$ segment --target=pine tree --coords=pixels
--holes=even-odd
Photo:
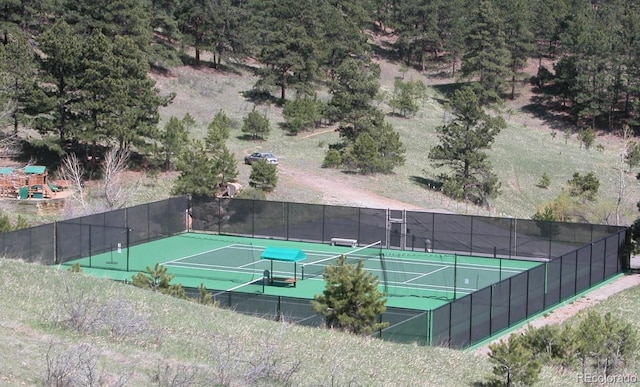
[[[356,334],[369,334],[386,327],[387,323],[376,322],[377,318],[386,310],[386,300],[383,293],[378,289],[379,280],[369,272],[364,271],[364,265],[362,261],[357,264],[346,264],[346,256],[342,255],[338,260],[337,264],[326,267],[324,274],[326,285],[323,294],[315,296],[312,305],[316,312],[325,317],[327,327],[341,329]]]
[[[369,130],[361,134],[354,143],[348,157],[350,157],[358,170],[363,173],[367,174],[372,173],[390,173],[397,166],[404,164],[405,160],[405,149],[401,141],[398,133],[394,131],[391,125],[385,122],[375,125]]]
[[[173,188],[173,194],[179,194],[206,195],[213,196],[216,192],[216,180],[218,173],[214,167],[214,162],[209,158],[201,141],[197,140],[193,140],[190,147],[186,147],[183,153],[179,157],[177,161],[177,170],[181,172],[180,176],[177,179]]]
[[[489,346],[490,351],[489,359],[493,366],[493,374],[497,377],[493,381],[505,386],[520,385],[532,385],[538,380],[541,369],[541,365],[535,357],[530,349],[525,345],[525,341],[521,334],[512,334],[506,341],[504,340]]]
[[[242,133],[246,133],[251,135],[253,139],[261,138],[265,140],[270,131],[269,121],[265,114],[260,114],[254,107],[252,111],[247,114],[243,119]]]
[[[86,129],[83,136],[85,140],[115,142],[122,148],[132,145],[140,150],[144,148],[149,140],[157,137],[158,108],[169,101],[160,97],[154,81],[148,76],[149,66],[144,54],[130,38],[118,36],[112,41],[101,33],[95,33],[87,41],[83,64],[84,71],[81,80],[83,98],[76,107],[83,113]]]
[[[260,34],[252,34],[254,48],[258,60],[264,64],[257,72],[260,79],[256,85],[258,89],[267,90],[274,85],[280,88],[280,101],[284,104],[287,89],[308,90],[312,89],[310,83],[314,80],[318,72],[318,60],[320,55],[317,51],[317,42],[321,39],[318,16],[317,12],[321,2],[308,2],[301,8],[296,0],[261,0],[249,2],[249,12],[251,16],[249,26]]]
[[[389,104],[393,109],[398,111],[400,115],[407,117],[413,115],[418,111],[419,107],[416,101],[418,90],[418,85],[413,82],[404,82],[400,79],[396,79],[394,83],[394,94]]]
[[[278,179],[277,174],[277,166],[273,164],[270,164],[263,160],[261,161],[252,163],[251,166],[252,167],[249,179],[249,185],[254,188],[267,192],[271,191],[276,187]]]
[[[502,128],[506,125],[502,117],[491,117],[483,111],[477,96],[471,88],[465,87],[455,92],[452,101],[454,113],[456,117],[452,122],[437,129],[440,144],[431,149],[429,156],[434,166],[439,168],[445,166],[452,170],[452,174],[444,174],[440,177],[444,180],[443,191],[452,198],[470,200],[477,203],[486,203],[487,199],[497,196],[499,187],[499,183],[486,154],[482,150],[489,149],[495,138]]]
[[[371,117],[374,109],[371,104],[379,89],[380,66],[369,61],[359,61],[349,57],[337,68],[335,81],[330,82],[329,86],[332,96],[328,108],[329,119],[336,121],[341,121],[341,136],[353,141],[363,129],[359,125],[362,119]]]
[[[222,12],[222,8],[220,2],[211,2],[203,0],[184,0],[179,2],[174,13],[177,24],[184,37],[184,43],[191,45],[195,51],[195,62],[196,66],[200,66],[201,62],[201,54],[202,50],[211,50],[215,40],[215,34],[221,30],[224,22]]]
[[[162,144],[162,150],[165,156],[165,160],[164,162],[166,170],[172,170],[172,158],[176,155],[181,154],[184,148],[189,142],[188,135],[185,126],[182,121],[172,116],[169,121],[165,126],[163,131],[160,136]]]
[[[8,43],[0,46],[0,97],[4,97],[10,101],[11,116],[14,134],[18,133],[19,124],[24,124],[26,120],[25,110],[27,102],[32,94],[35,86],[34,81],[37,71],[35,64],[33,48],[29,45],[27,37],[19,30],[12,34],[8,38]]]
[[[169,274],[167,268],[157,263],[153,268],[146,266],[146,273],[140,272],[131,278],[133,285],[144,289],[149,289],[164,294],[171,295],[178,298],[186,299],[186,292],[181,284],[169,284],[176,276]]]
[[[285,102],[283,109],[283,115],[287,128],[291,133],[295,134],[302,130],[314,128],[320,120],[323,107],[323,103],[315,98],[310,98],[306,97],[302,98],[297,97],[293,100]]]
[[[213,155],[215,172],[218,172],[218,185],[222,187],[226,186],[230,182],[235,181],[238,175],[237,163],[238,163],[234,155],[229,150],[224,143],[221,148]]]
[[[212,121],[208,126],[207,131],[207,136],[205,139],[206,146],[209,151],[213,152],[226,142],[230,135],[231,125],[231,120],[222,109],[217,112]]]
[[[502,101],[507,81],[511,74],[510,67],[512,59],[506,45],[505,34],[502,21],[490,1],[482,0],[479,4],[468,34],[466,44],[467,51],[462,60],[461,74],[464,78],[476,80],[480,90],[480,102],[483,104]]]
[[[42,59],[42,73],[40,85],[43,96],[40,102],[41,108],[35,124],[40,133],[57,132],[61,146],[69,138],[75,138],[81,126],[78,118],[77,103],[80,99],[79,80],[82,71],[81,60],[83,49],[82,41],[69,25],[62,21],[55,24],[45,31],[39,38],[39,47],[45,55]]]

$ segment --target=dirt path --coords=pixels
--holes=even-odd
[[[569,318],[575,315],[582,310],[597,304],[613,295],[636,286],[640,286],[640,274],[631,274],[620,278],[599,288],[572,302],[557,309],[548,315],[537,319],[528,324],[536,327],[540,327],[551,324],[558,324],[563,322]],[[489,352],[488,344],[476,349],[476,353],[487,355]],[[526,326],[511,333],[516,333],[523,332],[526,328]],[[493,343],[510,336],[506,335],[493,341]]]
[[[293,180],[298,184],[304,185],[322,194],[322,202],[327,204],[342,205],[373,208],[385,208],[415,210],[424,210],[424,209],[414,205],[381,196],[371,192],[358,189],[350,186],[345,182],[330,178],[323,177],[318,174],[311,174],[305,171],[292,166],[280,164],[278,168],[281,179],[289,179]]]

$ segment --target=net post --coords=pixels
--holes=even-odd
[[[301,280],[304,280],[304,269],[305,265],[303,263],[301,266]]]

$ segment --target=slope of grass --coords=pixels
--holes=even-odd
[[[357,337],[320,328],[309,328],[240,315],[230,311],[180,300],[125,285],[41,266],[3,259],[0,263],[0,353],[0,385],[41,385],[47,376],[62,369],[69,371],[73,361],[64,357],[82,347],[86,356],[80,365],[93,364],[93,376],[105,378],[120,375],[130,386],[167,385],[170,378],[185,381],[174,385],[211,385],[227,381],[229,385],[265,384],[270,385],[332,386],[353,385],[382,386],[396,385],[463,386],[482,381],[491,369],[486,358],[470,352],[390,343],[371,338]],[[566,377],[546,369],[540,385],[566,385]],[[272,377],[253,380],[249,377],[259,375],[265,367],[270,369]],[[71,322],[75,322],[83,329],[71,329]]]
[[[389,175],[364,176],[320,168],[328,145],[339,140],[337,133],[332,131],[310,136],[306,132],[292,137],[280,127],[283,121],[280,107],[272,104],[255,103],[244,97],[242,93],[251,89],[257,78],[243,71],[221,73],[209,69],[199,70],[176,68],[174,78],[158,78],[158,85],[163,93],[176,92],[176,100],[161,111],[164,120],[171,116],[181,117],[188,112],[202,124],[191,132],[196,139],[206,135],[206,126],[218,110],[224,110],[235,122],[228,144],[240,163],[244,155],[257,150],[270,150],[279,156],[283,165],[293,166],[309,174],[326,177],[341,181],[345,184],[429,209],[441,208],[460,213],[528,218],[543,204],[557,197],[575,172],[583,174],[593,171],[601,181],[599,203],[587,220],[596,223],[615,222],[613,214],[618,193],[620,141],[612,138],[599,138],[590,150],[583,149],[575,136],[565,136],[561,131],[552,137],[553,130],[543,127],[528,127],[525,113],[518,111],[506,111],[502,113],[510,125],[497,136],[493,149],[487,151],[502,185],[502,194],[486,209],[450,200],[438,192],[428,189],[428,182],[436,179],[441,170],[435,170],[430,164],[428,157],[429,150],[438,143],[435,128],[444,123],[445,111],[442,105],[443,97],[435,87],[429,89],[427,98],[420,101],[421,108],[415,116],[406,118],[389,115],[388,119],[400,134],[406,148],[407,163]],[[241,131],[242,119],[254,106],[269,117],[271,124],[271,133],[265,141],[244,141]],[[310,187],[281,185],[268,197],[272,200],[318,203],[322,199]],[[640,190],[632,174],[627,174],[621,223],[628,224],[637,216],[635,204],[640,196]],[[386,63],[383,67],[381,90],[388,95],[392,94],[394,77],[402,75],[398,66]],[[426,85],[431,81],[426,75],[410,70],[403,76],[408,80],[422,80]],[[551,178],[552,184],[547,190],[536,186],[545,171]],[[250,168],[240,165],[239,181],[246,186]],[[385,102],[378,101],[379,107],[386,111],[392,112]]]

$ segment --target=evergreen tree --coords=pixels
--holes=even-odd
[[[462,66],[461,70],[463,78],[476,80],[480,91],[480,102],[483,104],[501,101],[507,81],[511,74],[510,67],[512,59],[506,45],[505,34],[503,27],[503,21],[499,18],[498,13],[489,0],[481,0],[474,16],[466,42],[466,53],[462,59]]]
[[[182,121],[173,116],[172,116],[165,126],[164,129],[160,135],[162,146],[162,150],[165,156],[165,160],[164,162],[166,170],[172,170],[172,158],[177,155],[181,154],[184,148],[189,142],[188,134]]]
[[[0,73],[2,76],[0,82],[0,96],[6,98],[10,103],[11,112],[10,113],[14,134],[18,133],[19,124],[28,121],[25,113],[26,105],[31,98],[35,85],[34,81],[37,71],[34,59],[34,51],[21,31],[17,31],[8,37],[8,43],[0,46]]]
[[[447,52],[451,65],[451,76],[456,77],[456,66],[458,61],[464,54],[466,49],[465,44],[465,39],[468,34],[469,24],[469,14],[472,7],[470,6],[471,2],[467,0],[444,0],[441,4],[439,15],[438,29],[442,42],[444,51]]]
[[[289,132],[295,134],[300,131],[316,127],[320,121],[323,109],[323,103],[315,98],[303,97],[305,98],[296,97],[295,99],[286,102],[283,108],[283,115],[287,128]]]
[[[177,170],[180,171],[180,175],[177,179],[173,188],[172,193],[179,195],[184,194],[213,196],[216,194],[217,188],[215,182],[219,173],[214,167],[214,162],[209,158],[201,141],[197,140],[193,140],[190,147],[186,147],[177,160]]]
[[[388,323],[380,323],[375,320],[386,310],[384,294],[378,289],[379,279],[363,269],[365,264],[361,261],[356,264],[346,264],[346,256],[342,255],[338,260],[337,263],[326,267],[324,274],[326,285],[322,295],[315,295],[312,305],[316,312],[325,317],[327,327],[341,329],[356,334],[369,334],[386,327]]]
[[[193,47],[195,51],[195,63],[198,67],[201,63],[201,50],[212,50],[213,44],[215,39],[214,34],[220,30],[223,21],[221,1],[189,0],[182,0],[178,4],[175,14],[178,26],[183,35],[184,43]]]
[[[273,164],[270,164],[263,160],[259,162],[255,162],[251,164],[251,172],[249,178],[249,185],[254,188],[267,192],[272,191],[276,187],[278,179],[277,174],[277,166]]]
[[[369,49],[366,36],[358,25],[362,21],[352,12],[343,12],[341,8],[353,8],[355,4],[352,2],[344,2],[345,4],[341,6],[333,6],[326,2],[321,5],[318,10],[318,19],[322,21],[314,26],[314,35],[321,37],[316,40],[316,44],[318,55],[318,61],[320,69],[325,72],[330,80],[334,81],[337,69],[346,58],[353,57],[363,58],[369,56]]]
[[[534,37],[531,29],[532,7],[529,1],[525,0],[502,0],[497,2],[497,6],[501,12],[505,34],[505,43],[511,57],[510,70],[511,77],[510,82],[511,89],[510,96],[511,100],[515,98],[515,88],[517,84],[527,78],[529,75],[520,71],[525,67],[530,56],[534,49]]]
[[[353,148],[351,155],[353,159],[352,161],[355,167],[365,174],[372,173],[382,168],[381,161],[378,155],[378,148],[376,142],[372,137],[372,136],[365,132],[360,135],[353,144]]]
[[[567,181],[569,186],[569,190],[572,196],[581,196],[589,200],[594,200],[598,192],[600,184],[599,180],[596,176],[594,172],[590,172],[584,175],[577,172],[575,172],[570,180]]]
[[[556,55],[564,20],[568,11],[567,0],[536,0],[532,5],[531,28],[536,39],[538,56],[541,65],[543,56],[549,56],[553,57]]]
[[[214,118],[207,128],[207,136],[205,139],[206,147],[210,152],[214,152],[224,145],[224,144],[230,135],[231,125],[231,120],[224,111],[220,110],[215,114]]]
[[[512,334],[508,339],[489,345],[490,352],[489,359],[493,366],[492,373],[497,377],[492,381],[505,386],[522,385],[531,386],[538,380],[541,369],[541,364],[534,356],[531,350],[526,346],[526,342],[521,334]]]
[[[99,33],[104,35],[113,40],[117,37],[127,37],[134,43],[138,50],[147,52],[152,36],[151,22],[152,18],[151,12],[152,5],[150,0],[139,0],[135,1],[123,0],[112,0],[108,2],[100,2],[80,0],[64,0],[65,11],[64,16],[66,22],[82,35],[88,35]]]
[[[352,142],[363,129],[358,124],[362,119],[371,117],[374,109],[371,104],[379,89],[380,66],[369,61],[359,61],[352,58],[348,58],[337,68],[335,80],[329,83],[330,92],[332,96],[328,106],[329,118],[334,121],[341,121],[340,133]]]
[[[389,104],[393,109],[399,111],[400,115],[407,117],[413,115],[418,111],[419,107],[416,101],[421,89],[420,86],[421,82],[418,83],[414,82],[403,82],[402,79],[397,78],[394,83],[394,94]]]
[[[95,32],[87,42],[83,64],[84,71],[81,81],[83,96],[81,103],[86,124],[83,136],[85,140],[115,142],[122,148],[128,145],[133,145],[143,150],[148,141],[157,137],[156,125],[159,119],[158,107],[170,101],[160,97],[154,81],[148,76],[149,66],[144,55],[128,37],[118,37],[112,42],[104,35]]]
[[[589,311],[583,317],[574,332],[574,343],[577,357],[580,361],[582,374],[592,373],[598,375],[611,375],[634,362],[637,356],[638,344],[638,332],[632,325],[616,319],[609,313],[602,315],[595,311]]]
[[[560,232],[560,228],[557,222],[556,216],[553,206],[548,205],[543,208],[538,210],[530,219],[534,220],[537,226],[540,230],[540,236],[547,238],[551,238],[555,236]]]
[[[140,272],[131,278],[133,285],[144,289],[148,289],[165,294],[184,299],[186,298],[186,292],[181,284],[169,284],[176,277],[169,274],[167,268],[157,263],[153,268],[146,266],[147,273]]]
[[[237,161],[234,155],[229,150],[225,144],[222,144],[222,147],[213,155],[215,172],[218,172],[218,185],[222,187],[226,186],[230,182],[234,182],[239,174],[237,167]],[[274,186],[275,182],[273,182]]]
[[[249,26],[260,33],[254,34],[253,48],[259,61],[265,65],[257,71],[260,79],[256,85],[258,89],[264,90],[274,85],[280,88],[280,99],[283,103],[286,98],[286,90],[293,87],[299,90],[309,90],[318,73],[318,62],[319,56],[317,52],[316,41],[320,38],[317,34],[321,29],[316,26],[319,22],[317,12],[320,2],[313,2],[307,3],[301,8],[296,0],[254,0],[249,3],[249,12],[252,16]]]
[[[373,126],[370,130],[360,135],[353,144],[353,149],[351,153],[355,166],[363,173],[390,173],[397,166],[403,165],[405,161],[405,150],[398,134],[389,123],[383,123]]]
[[[247,114],[243,119],[242,132],[251,135],[253,139],[261,138],[265,140],[270,131],[270,126],[269,121],[265,114],[260,114],[254,107],[252,111]]]
[[[400,57],[405,59],[407,64],[411,63],[413,58],[417,57],[421,72],[426,70],[426,55],[431,52],[435,58],[442,44],[437,26],[441,1],[433,0],[431,1],[413,1],[399,2],[397,9],[396,16],[398,20],[398,27],[396,32],[400,35],[396,45],[398,46]]]
[[[442,175],[444,182],[443,189],[446,194],[457,199],[463,199],[485,204],[487,199],[497,196],[499,185],[497,178],[491,171],[492,168],[486,154],[481,151],[490,148],[496,136],[506,125],[502,117],[492,117],[484,112],[477,96],[471,88],[465,87],[455,92],[452,98],[452,104],[455,118],[452,122],[436,129],[441,143],[430,150],[429,156],[434,166],[439,167],[446,166],[453,171],[451,175]]]
[[[82,71],[82,61],[83,43],[80,38],[66,22],[59,21],[46,30],[39,38],[39,47],[45,55],[41,61],[42,73],[40,85],[43,96],[40,102],[41,106],[40,113],[36,121],[36,127],[42,133],[57,132],[61,146],[69,138],[76,138],[81,125],[77,115],[81,95],[79,87],[79,81]]]

